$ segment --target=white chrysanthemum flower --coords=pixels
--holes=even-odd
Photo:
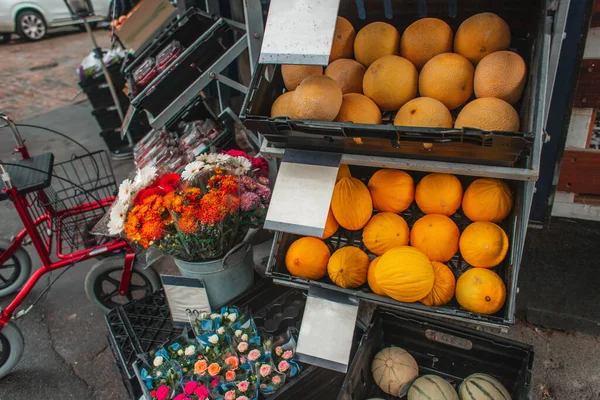
[[[188,180],[192,179],[202,170],[205,165],[205,163],[201,161],[195,161],[190,163],[189,163],[181,174],[181,176],[184,180]]]
[[[202,154],[200,156],[196,157],[196,161],[206,162],[208,157],[208,154],[206,153]]]
[[[194,355],[195,351],[196,351],[195,346],[191,345],[185,349],[185,354],[186,356],[190,356]]]
[[[153,361],[153,365],[156,367],[160,367],[164,361],[162,356],[157,356]]]
[[[124,227],[124,220],[115,219],[111,219],[108,224],[108,231],[109,235],[117,235],[121,233],[123,231]]]
[[[210,343],[214,344],[218,343],[219,339],[217,335],[213,335],[209,337],[208,340]]]
[[[125,222],[127,211],[128,206],[118,200],[113,206],[110,212],[110,220],[108,225],[110,234],[115,235],[119,233],[123,230],[123,226]]]
[[[119,189],[118,196],[118,200],[123,203],[129,203],[130,200],[133,195],[134,191],[134,186],[133,182],[129,179],[126,179],[120,184]]]
[[[143,188],[149,185],[153,181],[156,176],[157,168],[153,165],[149,165],[137,171],[134,181],[134,190],[139,190],[137,189]]]
[[[216,157],[217,163],[220,164],[224,164],[228,162],[231,158],[233,158],[232,156],[225,154],[217,154]]]
[[[234,169],[233,173],[236,175],[243,175],[250,171],[252,167],[252,165],[250,161],[243,157],[239,156],[234,158],[234,160],[233,165]]]

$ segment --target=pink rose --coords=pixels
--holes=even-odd
[[[246,357],[242,357],[244,356],[240,357],[240,364],[246,364],[247,360]]]
[[[180,394],[176,396],[175,396],[173,400],[190,400],[186,395],[182,393],[183,394]]]
[[[163,385],[157,389],[156,393],[155,397],[156,395],[157,400],[165,400],[169,396],[170,392],[169,388],[167,386]]]
[[[254,361],[261,357],[261,353],[259,350],[255,349],[249,352],[248,357],[249,360]]]
[[[242,342],[238,344],[237,349],[240,353],[245,353],[248,349],[248,343],[244,342]]]
[[[245,392],[248,390],[249,386],[249,382],[247,381],[242,381],[237,384],[237,387],[240,392]]]
[[[227,392],[226,392],[224,396],[224,399],[227,400],[234,400],[236,399],[236,395],[235,390],[231,390]]]
[[[218,379],[213,379],[211,382],[211,386],[215,387],[218,386],[219,382]]]
[[[293,357],[293,352],[290,350],[284,352],[282,357],[286,360],[287,360]]]
[[[275,351],[278,356],[281,356],[282,352],[283,354],[283,349],[279,346],[277,347],[276,347]]]
[[[263,383],[264,384],[260,384],[260,387],[264,389],[268,386],[267,385]]]
[[[184,387],[184,393],[187,395],[191,395],[197,389],[198,385],[198,383],[194,381],[189,381]]]
[[[259,371],[261,376],[264,377],[268,376],[271,372],[272,370],[271,366],[267,364],[263,364],[260,368],[260,370]]]
[[[204,400],[208,399],[209,395],[209,390],[204,386],[199,386],[194,392],[194,393],[198,398],[198,400]]]
[[[235,380],[236,376],[236,375],[235,371],[231,370],[230,370],[226,372],[225,377],[225,378],[227,382],[231,382]]]
[[[278,375],[274,375],[272,379],[272,383],[275,385],[279,385],[281,383],[281,379]]]
[[[248,397],[244,396],[240,396],[235,400],[249,400]]]
[[[281,361],[278,365],[278,367],[279,371],[284,372],[288,370],[289,368],[289,364],[285,361]]]

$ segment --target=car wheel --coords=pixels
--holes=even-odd
[[[11,34],[9,33],[0,33],[0,44],[5,44],[10,42],[11,38]]]
[[[46,34],[47,29],[46,24],[42,16],[38,13],[34,11],[24,11],[18,15],[17,20],[17,25],[19,33],[23,37],[28,40],[36,41],[42,39]]]

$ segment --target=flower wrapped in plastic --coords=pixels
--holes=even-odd
[[[274,393],[278,390],[285,384],[286,376],[285,374],[279,372],[272,366],[270,362],[264,363],[258,363],[256,369],[258,373],[260,381],[259,389],[262,394],[268,395]]]
[[[199,352],[199,346],[195,343],[190,342],[185,336],[181,336],[169,345],[166,349],[172,362],[177,362],[181,367],[183,374],[185,374],[192,370],[197,359],[197,355]]]
[[[271,357],[272,363],[278,372],[282,373],[291,378],[295,376],[301,372],[302,366],[296,359],[296,352],[298,332],[296,328],[288,328],[285,334],[276,339],[271,346]]]
[[[167,351],[163,347],[155,353],[150,364],[143,363],[140,370],[140,376],[145,385],[150,391],[151,396],[159,400],[166,399],[170,399],[180,384],[183,377],[181,366],[176,362],[171,361]]]

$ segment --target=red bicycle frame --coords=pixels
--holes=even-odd
[[[1,163],[0,170],[6,187],[2,190],[13,203],[16,210],[25,228],[15,238],[9,247],[0,254],[0,266],[5,263],[23,243],[25,237],[29,236],[34,247],[42,262],[42,266],[32,274],[13,300],[0,314],[0,331],[11,319],[13,314],[43,275],[52,271],[104,254],[124,249],[126,253],[124,267],[119,288],[119,294],[123,296],[128,293],[135,254],[129,245],[123,239],[114,239],[106,243],[67,254],[62,254],[58,244],[56,248],[56,255],[59,260],[54,262],[51,260],[50,251],[52,247],[52,234],[48,234],[46,241],[41,237],[37,229],[40,224],[47,224],[47,229],[51,230],[54,221],[60,221],[61,217],[67,213],[72,215],[110,206],[114,198],[108,198],[80,205],[61,211],[56,211],[48,207],[43,215],[33,220],[28,210],[29,205],[24,195],[19,194],[17,188],[13,186]],[[22,159],[30,158],[27,148],[13,122],[7,117],[0,114],[0,119],[5,121],[11,129],[15,140],[17,144],[13,151],[20,153]],[[36,195],[41,199],[47,198],[44,190],[39,190]],[[56,233],[60,238],[60,222]]]

